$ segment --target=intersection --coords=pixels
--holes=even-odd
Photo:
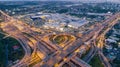
[[[94,57],[97,52],[100,58],[100,59],[105,67],[111,67],[111,65],[108,61],[106,57],[104,55],[102,51],[102,50],[104,43],[104,37],[107,32],[115,25],[120,18],[120,13],[117,13],[109,18],[110,19],[105,20],[101,23],[97,23],[93,25],[94,28],[89,31],[91,32],[84,33],[83,32],[81,37],[77,37],[75,33],[62,33],[57,32],[53,33],[54,32],[45,31],[41,29],[39,29],[32,27],[32,28],[27,24],[17,19],[15,19],[6,14],[2,11],[0,11],[0,13],[5,20],[4,22],[0,23],[0,28],[10,36],[14,38],[19,41],[23,48],[25,52],[25,55],[21,61],[11,67],[28,67],[31,65],[34,67],[61,67],[65,64],[67,63],[68,64],[72,67],[92,67],[87,63]],[[58,43],[53,43],[57,37],[58,37],[60,36],[64,37],[63,42],[62,40],[58,46]],[[90,50],[88,54],[82,59],[81,58],[82,54],[85,52],[88,47],[90,47]],[[36,30],[40,32],[41,32],[41,34],[37,33],[36,35]],[[50,37],[53,36],[54,34],[54,37]],[[51,38],[52,40],[52,41],[50,40]],[[79,55],[79,56],[76,55],[80,54]]]

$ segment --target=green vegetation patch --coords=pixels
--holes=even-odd
[[[64,36],[60,36],[56,37],[54,41],[58,44],[59,44],[65,41],[65,40]]]
[[[116,57],[116,59],[114,59],[112,63],[113,67],[120,67],[120,59],[119,61]]]
[[[98,56],[99,55],[95,55],[89,63],[92,67],[104,67],[104,66],[100,60]]]
[[[81,59],[82,59],[89,53],[90,49],[90,47],[86,52],[82,54]],[[92,48],[91,47],[91,49],[92,49]]]
[[[19,59],[21,59],[24,55],[24,49],[23,51],[22,47],[18,42],[18,41],[10,37],[4,38],[6,39],[2,38],[6,35],[0,34],[0,67],[6,67],[8,64],[13,62]]]

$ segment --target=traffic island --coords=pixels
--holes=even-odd
[[[64,47],[68,44],[73,42],[75,39],[75,37],[71,35],[64,35],[60,34],[62,35],[51,35],[49,38],[49,39],[51,43],[59,45],[60,47]]]
[[[104,67],[104,66],[100,60],[98,55],[95,55],[91,60],[89,63],[92,67]]]

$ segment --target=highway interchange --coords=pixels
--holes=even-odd
[[[111,65],[107,59],[104,55],[102,51],[102,50],[104,43],[104,37],[107,32],[115,25],[120,18],[120,13],[117,13],[101,23],[98,23],[94,24],[92,29],[87,32],[80,34],[82,36],[78,36],[74,33],[62,33],[46,31],[32,27],[31,27],[27,24],[17,19],[15,19],[11,17],[2,11],[0,11],[1,16],[6,20],[0,24],[0,28],[8,35],[14,38],[19,41],[23,48],[25,52],[25,55],[19,62],[12,66],[13,67],[28,67],[32,65],[34,67],[61,67],[65,64],[67,63],[68,64],[72,67],[92,67],[87,63],[89,63],[91,59],[95,56],[96,53],[98,53],[100,59],[104,66],[105,67],[111,67]],[[50,39],[52,39],[54,42],[54,39],[59,36],[64,36],[65,40],[65,41],[61,43],[61,45],[56,44],[51,41]],[[89,53],[85,55],[85,56],[82,60],[81,58],[82,54],[88,49],[86,48],[90,48]],[[50,37],[53,36],[54,34],[54,37]],[[38,32],[40,33],[35,33]],[[70,36],[70,40],[69,38]]]

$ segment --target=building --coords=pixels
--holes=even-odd
[[[68,25],[69,27],[76,28],[76,29],[85,24],[89,22],[86,20],[77,20],[73,22],[71,21]]]
[[[38,24],[39,26],[44,28],[47,29],[53,29],[59,31],[65,31],[67,30],[65,29],[70,30],[72,29],[70,28],[77,29],[81,26],[87,23],[88,23],[88,21],[84,19],[79,18],[72,16],[63,14],[53,13],[55,14],[49,13],[36,13],[38,14],[31,15],[30,18],[31,19],[34,21],[32,22],[37,28]],[[38,21],[35,21],[36,20]]]

